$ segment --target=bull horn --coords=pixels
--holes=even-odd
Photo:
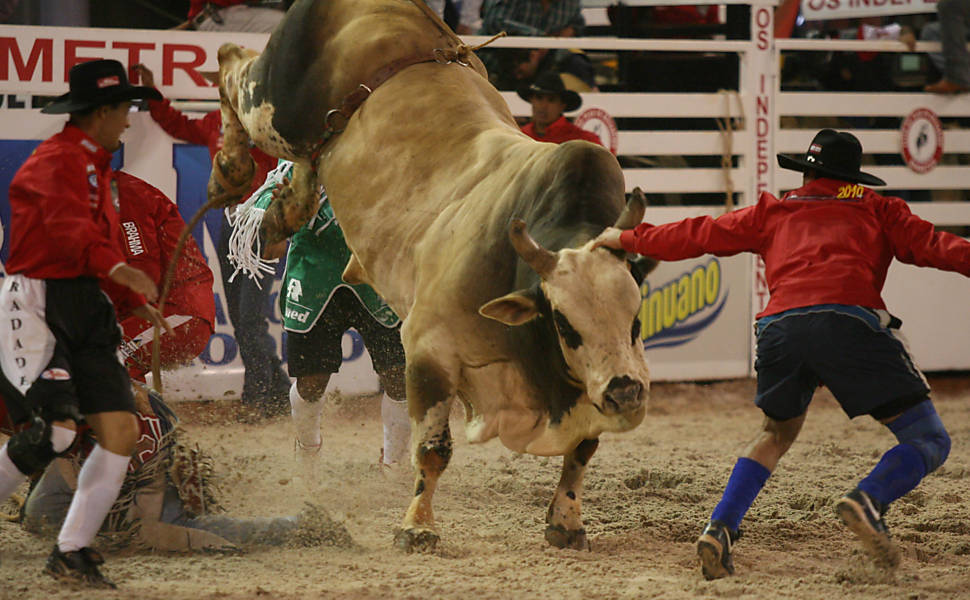
[[[544,248],[535,241],[528,232],[524,221],[520,219],[513,219],[510,225],[509,234],[510,240],[517,254],[541,277],[546,277],[556,266],[558,259],[556,254]]]
[[[625,207],[614,225],[615,228],[624,229],[630,229],[635,227],[643,221],[646,205],[646,199],[642,190],[637,186],[633,191],[630,198],[627,202]]]

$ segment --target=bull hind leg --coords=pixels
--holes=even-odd
[[[450,461],[452,453],[452,440],[449,423],[452,401],[452,387],[446,374],[437,364],[419,359],[412,361],[409,356],[406,378],[407,395],[412,423],[412,459],[417,472],[413,496],[400,529],[395,536],[394,545],[405,552],[433,552],[440,538],[435,527],[432,506],[432,499],[438,480]]]
[[[296,161],[293,167],[292,178],[280,185],[274,192],[272,202],[266,210],[261,226],[261,234],[267,244],[271,245],[289,238],[315,215],[319,206],[319,197],[316,172],[310,165]]]
[[[586,466],[598,447],[598,439],[587,439],[582,442],[570,453],[564,456],[563,466],[560,480],[548,510],[546,520],[545,540],[551,545],[561,548],[588,550],[589,546],[581,516],[581,493]]]

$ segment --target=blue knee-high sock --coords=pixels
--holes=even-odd
[[[915,447],[905,443],[895,446],[885,453],[875,467],[866,478],[859,482],[857,487],[885,506],[914,489],[926,474],[926,469],[922,455]]]
[[[725,524],[733,531],[737,531],[745,514],[765,484],[771,473],[768,469],[756,461],[746,457],[741,457],[737,461],[729,479],[721,500],[712,513],[711,520],[718,520]]]
[[[900,443],[886,452],[871,473],[857,486],[876,500],[887,505],[915,488],[923,478],[945,461],[950,449],[950,439],[931,402],[927,400],[907,410],[895,420],[887,425]]]

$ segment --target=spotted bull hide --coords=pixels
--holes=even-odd
[[[229,44],[220,49],[220,88],[226,145],[214,164],[209,196],[230,203],[249,184],[248,139],[267,152],[296,161],[294,177],[267,211],[263,234],[271,241],[286,237],[315,212],[319,186],[324,185],[353,254],[344,279],[371,284],[404,320],[402,338],[407,358],[407,394],[412,427],[412,459],[417,472],[414,495],[394,542],[405,550],[433,550],[438,539],[432,512],[432,495],[453,451],[448,416],[456,399],[465,407],[467,439],[478,443],[497,437],[514,452],[564,456],[562,475],[548,511],[546,540],[558,547],[588,548],[580,512],[582,476],[603,432],[629,431],[643,420],[650,381],[636,322],[642,294],[623,257],[604,248],[592,249],[590,241],[607,226],[631,227],[643,218],[642,194],[624,210],[624,180],[616,159],[602,147],[581,140],[558,145],[536,142],[521,133],[501,95],[489,84],[483,65],[420,0],[300,0],[294,4],[260,56]]]

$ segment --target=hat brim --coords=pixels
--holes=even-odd
[[[163,100],[162,96],[155,88],[146,86],[128,86],[95,100],[81,101],[72,100],[69,92],[58,97],[52,102],[40,110],[45,114],[66,114],[79,111],[98,106],[137,99]]]
[[[582,101],[581,97],[577,92],[567,89],[562,91],[554,90],[545,90],[536,88],[532,86],[524,86],[517,89],[517,93],[525,102],[530,102],[533,95],[537,93],[544,93],[557,95],[561,98],[565,105],[564,112],[571,112],[580,108]]]
[[[781,168],[801,172],[810,171],[815,171],[822,175],[828,176],[832,178],[852,183],[860,183],[875,186],[883,186],[887,185],[885,181],[871,174],[860,171],[856,172],[848,172],[830,168],[813,163],[810,163],[804,159],[791,157],[784,155],[778,153],[777,158],[778,164]]]

